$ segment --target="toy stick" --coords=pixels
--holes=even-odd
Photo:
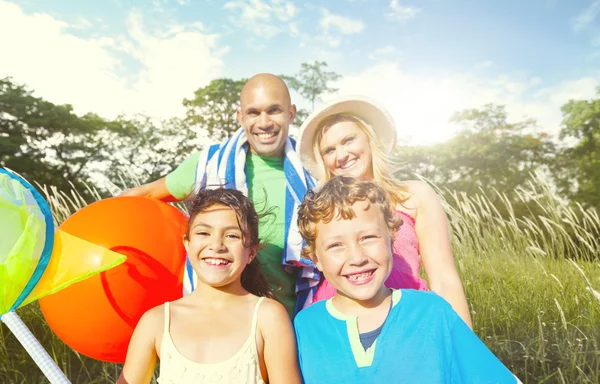
[[[71,384],[64,374],[35,337],[14,311],[11,311],[0,317],[0,318],[8,327],[27,351],[44,374],[51,384]]]

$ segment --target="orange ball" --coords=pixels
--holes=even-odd
[[[78,211],[61,225],[60,229],[82,239],[128,256],[123,264],[84,280],[39,300],[43,314],[50,327],[63,342],[76,351],[91,358],[109,362],[124,363],[128,345],[134,329],[144,312],[167,301],[172,301],[182,297],[183,279],[186,252],[182,243],[182,236],[187,228],[187,217],[176,208],[160,201],[142,197],[117,197],[96,202]]]

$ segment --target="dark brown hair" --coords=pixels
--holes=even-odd
[[[190,227],[193,221],[198,214],[217,204],[223,205],[229,207],[236,213],[237,221],[242,233],[242,239],[244,247],[259,249],[260,243],[259,233],[258,231],[260,218],[255,209],[251,201],[241,192],[237,190],[221,188],[215,189],[202,189],[196,193],[188,204],[189,217],[188,228],[186,236],[189,236]],[[249,292],[257,296],[272,297],[272,293],[268,283],[261,271],[261,266],[256,256],[244,269],[241,276],[241,283],[243,288]]]

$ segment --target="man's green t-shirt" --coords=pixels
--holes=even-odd
[[[286,181],[283,166],[283,159],[262,157],[248,152],[245,167],[249,197],[258,213],[268,212],[272,213],[259,220],[259,236],[263,247],[259,252],[257,257],[261,265],[263,274],[273,290],[276,300],[283,304],[291,316],[293,316],[296,300],[295,286],[296,282],[296,276],[287,272],[282,265],[282,256],[285,243],[285,185]],[[193,190],[195,181],[197,164],[201,152],[197,152],[189,157],[176,169],[166,177],[167,190],[177,199],[185,199]]]

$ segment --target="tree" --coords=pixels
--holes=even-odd
[[[522,203],[512,192],[520,187],[524,187],[530,179],[530,174],[540,170],[548,171],[555,158],[555,144],[547,133],[537,131],[535,120],[529,120],[513,123],[507,122],[507,114],[504,107],[489,104],[480,109],[465,110],[454,115],[452,121],[463,125],[462,131],[446,142],[426,147],[399,147],[396,151],[396,160],[404,167],[396,174],[401,178],[414,178],[413,172],[421,174],[441,187],[473,194],[483,191],[491,200],[499,203],[495,191],[506,194],[513,199],[512,203],[517,206]]]
[[[342,76],[334,72],[326,71],[327,63],[315,61],[314,63],[302,63],[300,71],[295,76],[280,76],[286,81],[290,87],[298,92],[304,98],[311,101],[312,110],[314,110],[315,101],[320,100],[320,96],[327,93],[334,93],[338,91],[338,89],[328,86],[330,82],[334,82],[340,79]]]
[[[233,133],[239,129],[239,124],[236,116],[236,112],[239,107],[239,101],[241,90],[247,79],[234,80],[225,78],[221,78],[212,81],[205,87],[197,89],[194,93],[194,99],[184,99],[183,104],[187,109],[187,115],[186,122],[191,126],[206,131],[211,138],[218,140],[230,137]]]
[[[103,138],[102,132],[118,129],[116,125],[93,114],[87,114],[81,117],[77,116],[70,105],[56,105],[33,95],[25,86],[13,83],[10,78],[0,79],[0,165],[14,170],[33,183],[52,185],[63,191],[68,191],[73,183],[81,193],[87,193],[80,183],[89,181],[89,166],[95,162],[105,160],[103,151],[110,143]]]
[[[150,182],[166,175],[192,153],[202,148],[202,135],[192,130],[184,120],[177,118],[172,118],[167,120],[155,119],[142,115],[138,115],[134,118],[126,119],[121,117],[117,121],[121,128],[120,132],[113,132],[110,140],[112,144],[111,148],[106,148],[107,154],[111,153],[110,161],[105,161],[101,167],[103,175],[110,180],[118,180],[122,174],[134,177],[140,183]]]
[[[600,99],[593,100],[571,100],[562,107],[563,119],[559,138],[573,142],[573,145],[561,148],[559,162],[556,167],[557,181],[560,191],[573,200],[581,203],[585,206],[600,209]],[[600,86],[596,91],[600,96]]]

